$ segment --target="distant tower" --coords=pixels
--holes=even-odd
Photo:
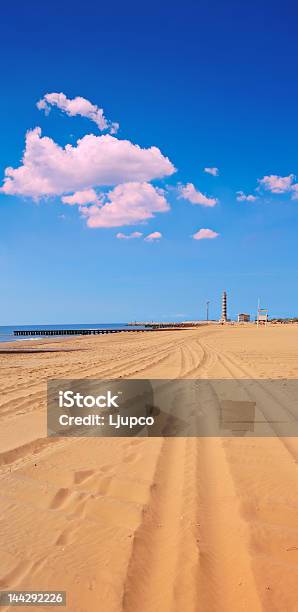
[[[222,299],[221,318],[221,322],[227,322],[227,294],[225,290],[222,295]]]

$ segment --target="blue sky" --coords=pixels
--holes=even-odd
[[[94,133],[97,140],[110,131],[101,131],[89,117],[71,116],[53,104],[48,115],[35,106],[47,93],[63,92],[69,101],[79,96],[104,109],[105,117],[120,124],[118,133],[109,137],[137,145],[145,151],[154,145],[178,171],[158,178],[149,171],[146,183],[151,184],[155,199],[161,192],[169,210],[154,212],[147,222],[111,227],[88,227],[82,206],[63,203],[61,197],[91,188],[105,201],[95,205],[95,219],[100,218],[99,208],[117,197],[116,206],[123,206],[123,195],[113,191],[120,181],[104,185],[99,183],[70,187],[62,194],[60,177],[54,180],[56,192],[44,197],[24,196],[24,186],[13,183],[12,194],[0,193],[0,324],[106,322],[147,319],[203,318],[206,299],[210,300],[210,317],[219,317],[221,290],[228,291],[230,315],[241,311],[255,313],[258,295],[272,316],[298,315],[297,251],[298,199],[294,200],[297,169],[298,43],[296,28],[298,8],[291,2],[200,2],[126,3],[64,2],[63,7],[54,0],[48,5],[30,1],[17,9],[2,7],[1,61],[2,95],[0,100],[1,141],[0,154],[1,180],[7,167],[20,168],[26,132],[39,126],[43,137],[49,137],[58,147],[77,146],[77,140]],[[201,195],[218,200],[212,207],[178,197],[189,182]],[[194,240],[192,236],[203,227],[220,234],[213,239]],[[144,182],[129,170],[121,184]],[[129,240],[115,238],[118,232],[129,234],[137,231],[143,236]],[[255,201],[237,201],[237,190],[256,197]],[[150,243],[143,238],[158,231],[163,237]],[[204,172],[205,167],[218,168],[218,177]],[[274,176],[261,184],[257,180]],[[84,208],[93,211],[91,201]],[[131,191],[125,196],[129,206]],[[289,177],[282,184],[278,177]]]

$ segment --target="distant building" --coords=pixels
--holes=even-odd
[[[250,320],[250,315],[245,313],[239,313],[238,316],[238,320],[239,324],[241,321],[242,323],[249,322]]]

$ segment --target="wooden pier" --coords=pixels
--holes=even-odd
[[[96,329],[58,329],[52,330],[48,329],[34,330],[14,330],[14,336],[54,336],[87,335],[92,335],[105,334],[125,332],[136,332],[138,333],[148,331],[152,331],[148,329]]]

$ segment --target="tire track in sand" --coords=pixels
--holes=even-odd
[[[298,458],[297,439],[277,436],[276,431],[272,430],[273,437],[240,439],[236,438],[225,438],[223,442],[225,461],[231,475],[238,500],[240,513],[246,524],[249,536],[247,551],[251,559],[251,566],[264,612],[276,612],[283,610],[293,611],[297,609],[297,535],[296,504],[297,496],[297,462]],[[264,416],[270,415],[265,407],[274,404],[285,411],[285,415],[293,416],[280,386],[268,388],[263,379],[258,379],[258,371],[252,369],[229,353],[216,351],[218,360],[229,378],[236,380],[240,387],[246,392],[248,399],[259,400]],[[254,393],[252,396],[249,380],[254,380]]]
[[[151,488],[150,500],[144,509],[141,523],[135,534],[123,594],[123,612],[155,612],[159,610],[166,612],[179,612],[183,609],[189,612],[230,612],[237,609],[246,612],[262,610],[251,565],[248,526],[242,515],[232,476],[221,439],[217,438],[177,438],[164,440]],[[209,363],[214,362],[214,356],[197,344],[199,355],[197,361],[193,350],[189,353],[181,352],[181,373],[184,377]]]
[[[261,608],[256,586],[250,565],[250,556],[248,550],[248,536],[245,522],[240,516],[238,503],[229,469],[220,440],[215,438],[196,439],[177,438],[165,440],[158,462],[148,505],[144,508],[142,521],[135,535],[123,593],[123,612],[155,612],[159,610],[166,612],[179,612],[183,609],[189,612],[230,612],[234,610],[259,612]]]
[[[132,612],[138,610],[149,612],[160,610],[167,612],[174,609],[174,593],[177,582],[177,567],[179,563],[179,558],[181,527],[181,518],[183,514],[183,497],[186,439],[182,438],[178,439],[165,439],[160,454],[151,488],[151,495],[148,505],[144,508],[142,521],[134,536],[134,540],[123,593],[123,612]]]

